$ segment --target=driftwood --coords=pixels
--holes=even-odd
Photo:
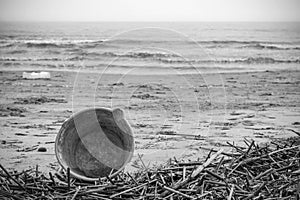
[[[38,167],[21,172],[11,172],[0,165],[0,199],[69,199],[73,200],[78,199],[100,199],[104,200],[111,199],[226,199],[231,200],[246,199],[300,199],[300,137],[297,137],[284,140],[273,141],[268,144],[259,146],[253,141],[245,140],[246,147],[241,147],[230,144],[235,153],[226,153],[221,150],[217,151],[212,150],[208,156],[203,162],[199,161],[195,162],[180,162],[175,159],[170,161],[168,165],[152,168],[146,168],[145,164],[142,169],[132,174],[126,173],[121,173],[116,176],[102,178],[93,183],[74,179],[70,175],[69,169],[65,174],[46,175],[39,171]]]

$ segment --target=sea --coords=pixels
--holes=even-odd
[[[284,22],[269,23],[261,22],[216,22],[0,22],[0,70],[27,70],[31,71],[46,70],[68,70],[73,71],[80,70],[89,72],[98,71],[105,73],[138,73],[154,74],[177,73],[197,73],[253,71],[276,70],[300,70],[300,23],[294,22]]]

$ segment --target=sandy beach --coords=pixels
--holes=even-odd
[[[124,109],[126,118],[134,130],[135,150],[133,160],[127,165],[126,170],[131,171],[141,166],[140,155],[147,166],[152,166],[165,162],[170,158],[176,157],[178,159],[190,160],[205,157],[211,148],[218,149],[222,148],[227,149],[230,143],[244,145],[244,139],[254,140],[260,143],[268,142],[275,138],[284,138],[296,135],[292,130],[299,132],[300,126],[299,78],[300,71],[280,71],[246,72],[214,74],[166,75],[126,75],[60,71],[50,71],[52,79],[44,80],[26,80],[22,78],[22,71],[0,71],[1,95],[0,106],[1,139],[0,148],[1,164],[8,169],[23,170],[37,165],[45,172],[59,169],[54,152],[54,144],[55,138],[63,122],[73,114],[85,108],[98,107],[118,107]],[[217,80],[224,81],[221,85]]]

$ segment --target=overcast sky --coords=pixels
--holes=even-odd
[[[0,20],[3,21],[300,21],[300,0],[0,0]]]

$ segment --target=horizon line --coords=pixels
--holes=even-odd
[[[85,23],[83,22],[89,23],[94,22],[113,23],[154,23],[183,23],[181,22],[192,23],[198,22],[205,23],[243,23],[241,22],[250,23],[300,23],[300,20],[296,20],[290,21],[292,20],[272,21],[259,21],[243,20],[239,21],[231,20],[226,21],[210,20],[188,20],[178,21],[168,20],[164,21],[152,20],[154,21],[148,20],[143,21],[123,20],[118,20],[120,21],[114,20],[110,20],[112,21],[106,20],[1,20],[0,18],[0,22],[10,23],[15,22],[23,22],[21,23],[28,22],[48,22],[52,23],[55,22],[55,23],[59,22],[63,23],[70,22],[77,23],[75,22]]]

